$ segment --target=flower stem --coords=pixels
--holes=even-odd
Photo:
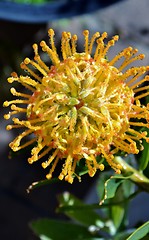
[[[122,174],[125,174],[131,172],[132,174],[130,176],[130,180],[136,184],[140,187],[144,189],[145,191],[149,192],[149,180],[142,172],[137,170],[131,166],[124,160],[119,156],[118,156],[114,158],[114,161],[122,166],[122,171],[121,169]]]

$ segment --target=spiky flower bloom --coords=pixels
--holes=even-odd
[[[36,146],[32,149],[30,158],[28,159],[29,163],[35,162],[44,156],[49,154],[47,161],[42,163],[43,168],[51,167],[50,172],[45,176],[50,179],[56,166],[59,161],[63,162],[62,170],[59,176],[60,180],[64,179],[72,184],[75,173],[76,165],[84,158],[89,175],[93,176],[97,169],[104,170],[104,164],[98,160],[104,158],[113,169],[119,174],[121,167],[114,162],[114,155],[121,151],[128,153],[136,154],[139,152],[141,139],[149,140],[146,131],[137,131],[136,126],[149,128],[149,104],[145,106],[141,104],[140,99],[148,95],[149,86],[142,86],[142,84],[149,81],[149,76],[138,78],[147,72],[149,68],[144,66],[127,68],[135,61],[145,58],[143,54],[137,54],[137,50],[129,47],[117,54],[113,59],[109,60],[106,58],[109,49],[118,40],[118,36],[115,36],[105,44],[107,33],[100,35],[97,31],[90,40],[88,30],[83,31],[85,42],[85,49],[83,53],[78,53],[76,48],[77,36],[67,32],[62,33],[61,45],[62,61],[59,57],[54,43],[54,32],[51,28],[48,32],[50,40],[50,47],[42,40],[40,44],[42,50],[48,54],[52,62],[51,68],[41,60],[38,51],[38,47],[35,43],[33,47],[35,54],[34,60],[26,58],[20,67],[30,74],[26,76],[18,76],[15,72],[8,80],[9,83],[16,81],[20,83],[28,89],[32,94],[27,94],[18,92],[13,88],[11,88],[11,93],[19,98],[15,100],[5,102],[3,106],[11,106],[12,111],[5,115],[5,119],[9,119],[12,115],[20,113],[25,113],[25,119],[12,118],[14,125],[8,125],[6,129],[25,127],[26,129],[9,144],[13,151],[17,151],[35,142]],[[35,134],[29,141],[21,144],[22,139],[27,136]],[[116,66],[121,58],[119,66]],[[97,161],[97,156],[101,156]]]

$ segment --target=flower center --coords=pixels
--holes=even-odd
[[[79,103],[75,105],[76,109],[79,110],[83,105],[84,107],[84,102],[80,99],[79,98]]]
[[[104,145],[105,150],[109,152],[109,147],[113,142],[114,138],[124,134],[127,130],[129,123],[128,114],[131,108],[133,96],[133,93],[130,88],[126,86],[121,79],[121,73],[114,67],[109,65],[105,59],[101,59],[101,62],[97,65],[92,58],[88,59],[82,54],[76,54],[73,58],[69,58],[58,65],[53,67],[47,76],[42,79],[42,84],[39,85],[31,98],[31,103],[28,107],[28,117],[35,126],[42,126],[41,130],[36,133],[42,137],[47,145],[47,146],[51,145],[62,150],[62,154],[65,155],[65,150],[70,151],[73,157],[80,154],[80,159],[85,151],[92,152],[96,154],[100,151],[98,146],[101,144]]]

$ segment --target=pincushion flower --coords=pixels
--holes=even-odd
[[[88,29],[83,32],[84,36],[85,46],[84,52],[79,53],[77,50],[77,35],[71,36],[71,32],[62,32],[61,49],[62,57],[58,55],[54,42],[54,31],[49,28],[50,47],[42,40],[40,44],[42,51],[48,54],[52,62],[51,66],[45,63],[40,57],[37,44],[33,45],[35,55],[34,60],[26,58],[20,67],[29,73],[25,76],[19,76],[14,72],[8,80],[9,83],[18,82],[28,89],[30,93],[22,93],[11,87],[11,94],[18,97],[17,99],[3,102],[5,107],[11,106],[11,111],[5,115],[6,120],[12,117],[13,124],[7,126],[7,130],[14,128],[25,128],[20,135],[16,137],[10,145],[13,151],[17,151],[33,143],[36,143],[31,152],[31,157],[27,160],[31,164],[37,161],[47,154],[47,161],[42,162],[42,167],[46,168],[50,165],[50,170],[46,177],[50,179],[58,162],[62,162],[62,170],[59,176],[60,180],[64,179],[72,184],[75,175],[76,165],[83,159],[88,170],[88,175],[93,176],[97,169],[104,170],[104,162],[101,162],[95,157],[100,156],[105,159],[110,166],[119,174],[122,167],[114,162],[114,155],[121,151],[130,154],[137,154],[141,149],[141,141],[144,139],[149,142],[146,131],[139,131],[136,127],[142,127],[149,128],[149,104],[146,106],[142,105],[140,100],[148,95],[149,86],[141,86],[149,81],[149,76],[144,74],[149,70],[149,66],[132,67],[133,62],[144,58],[144,54],[137,54],[137,50],[130,47],[126,48],[109,61],[107,57],[109,48],[114,45],[118,39],[117,35],[105,44],[105,39],[108,37],[106,31],[101,35],[97,31],[90,39]],[[12,116],[19,113],[24,113],[24,120]],[[31,136],[25,143],[22,143],[22,139]],[[131,64],[130,68],[127,66]]]

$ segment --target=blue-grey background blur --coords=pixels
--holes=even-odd
[[[57,1],[57,6],[53,4],[53,8],[47,5],[38,7],[26,5],[25,11],[20,5],[12,5],[12,1],[4,1],[0,0],[0,97],[0,157],[0,239],[10,240],[33,240],[37,239],[30,230],[28,226],[29,221],[42,217],[62,218],[64,216],[55,215],[55,209],[57,205],[56,199],[56,195],[64,191],[70,191],[87,202],[97,202],[97,198],[95,188],[97,176],[93,179],[86,176],[82,178],[82,183],[76,182],[72,185],[65,183],[47,186],[33,191],[28,195],[26,191],[27,187],[33,182],[44,178],[45,174],[39,163],[31,165],[27,164],[27,158],[29,154],[26,150],[22,153],[12,154],[7,144],[16,136],[17,131],[12,131],[8,132],[4,129],[7,123],[3,118],[3,114],[9,109],[3,109],[2,104],[5,99],[10,99],[9,88],[10,87],[6,80],[12,71],[20,71],[19,66],[20,62],[27,56],[32,57],[33,52],[31,46],[35,42],[39,43],[43,39],[47,40],[47,29],[52,27],[56,33],[56,45],[60,50],[60,37],[62,31],[70,31],[77,34],[79,39],[79,50],[83,50],[82,35],[82,31],[88,28],[91,34],[97,31],[103,32],[107,31],[110,37],[115,34],[120,34],[120,40],[110,52],[111,57],[125,47],[130,45],[139,49],[139,52],[145,53],[146,57],[142,64],[149,65],[149,0],[125,0],[121,1],[91,0],[61,0]],[[149,196],[143,192],[136,200],[131,203],[130,214],[130,226],[140,221],[149,220]]]

